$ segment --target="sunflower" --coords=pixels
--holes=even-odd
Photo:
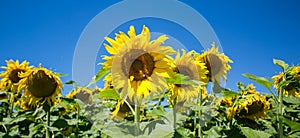
[[[279,91],[279,85],[283,80],[284,77],[285,79],[285,81],[291,81],[290,83],[286,85],[283,89],[283,94],[286,95],[291,95],[300,98],[300,66],[295,67],[294,65],[287,70],[286,74],[282,72],[277,75],[273,76],[272,78],[274,81],[274,86],[276,89],[278,93]]]
[[[103,91],[101,88],[96,87],[91,90],[92,95],[97,94],[98,94]]]
[[[193,57],[191,56],[196,52],[192,51],[188,52],[187,54],[185,50],[182,50],[182,56],[180,56],[180,52],[178,50],[175,60],[168,60],[169,64],[171,64],[172,70],[176,73],[182,74],[183,75],[189,77],[189,79],[196,81],[204,80],[206,79],[206,75],[208,72],[206,69],[205,65],[206,64],[195,61]],[[206,91],[205,87],[201,86],[197,86],[190,84],[169,84],[168,86],[171,93],[171,98],[169,99],[173,100],[176,99],[176,103],[180,101],[197,99],[195,98],[199,97],[199,93],[201,90],[202,94],[206,95]]]
[[[270,109],[271,105],[271,103],[267,101],[266,96],[262,96],[256,91],[255,90],[253,85],[249,85],[246,91],[242,92],[241,98],[237,99],[233,105],[231,102],[232,106],[230,108],[229,106],[229,111],[227,115],[230,118],[236,116],[240,118],[246,118],[254,120],[255,119],[266,116],[266,111]]]
[[[20,65],[18,60],[14,61],[12,60],[8,60],[10,61],[6,61],[7,65],[6,67],[1,67],[6,70],[0,74],[0,76],[2,79],[0,85],[1,90],[5,90],[15,92],[19,91],[18,90],[19,81],[23,78],[19,76],[20,73],[24,73],[32,69],[33,67],[34,66],[29,66],[29,62],[25,61],[23,61]]]
[[[165,77],[169,77],[172,72],[166,60],[163,60],[170,54],[176,53],[171,47],[167,46],[161,46],[161,44],[168,38],[164,35],[160,36],[159,38],[150,42],[150,33],[148,28],[144,26],[141,34],[130,39],[124,42],[123,46],[116,51],[108,51],[112,56],[115,59],[107,65],[112,67],[111,73],[113,88],[120,92],[121,99],[127,95],[130,100],[135,96],[140,103],[143,97],[147,97],[151,91],[151,94],[156,93],[163,91],[167,84],[166,83]]]
[[[112,75],[110,72],[108,75],[104,77],[105,84],[104,85],[104,89],[103,87],[104,90],[113,89],[112,79]]]
[[[80,87],[73,89],[71,92],[66,95],[66,97],[71,99],[75,99],[75,98],[80,100],[84,103],[86,104],[92,101],[92,91],[89,89],[85,87]]]
[[[216,81],[219,85],[220,83],[220,79],[222,76],[223,80],[227,80],[226,76],[231,68],[232,67],[228,64],[234,62],[228,58],[224,53],[220,53],[217,46],[216,48],[214,43],[212,43],[212,48],[208,50],[203,52],[202,54],[195,54],[195,58],[198,62],[205,63],[205,65],[209,71],[209,72],[207,75],[207,82],[209,81],[214,82]]]
[[[23,96],[24,98],[28,98],[29,102],[29,105],[34,106],[38,105],[39,103],[44,104],[46,101],[48,105],[50,105],[56,101],[56,97],[61,95],[61,90],[63,85],[59,77],[54,74],[51,70],[47,70],[47,69],[40,66],[40,67],[34,69],[30,71],[24,72],[26,73],[21,73],[20,76],[22,78],[19,83],[20,83],[18,89],[20,91],[24,90],[24,94]]]
[[[24,110],[31,110],[32,108],[32,107],[29,103],[29,99],[27,98],[21,98],[17,100],[17,102],[16,100],[14,104],[15,106],[19,105],[20,108]]]
[[[122,99],[120,100],[119,100],[113,112],[112,113],[112,118],[117,121],[119,121],[126,117],[129,117],[127,116],[132,115],[132,113],[128,105],[125,103],[123,99]]]

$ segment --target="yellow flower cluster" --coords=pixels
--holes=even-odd
[[[29,66],[29,62],[23,61],[20,65],[18,60],[14,61],[10,60],[6,62],[8,66],[1,67],[6,70],[0,74],[1,80],[0,86],[1,90],[10,91],[15,93],[15,95],[10,97],[10,101],[17,97],[22,96],[21,100],[16,100],[14,104],[18,105],[22,108],[26,110],[36,106],[41,105],[45,103],[50,105],[56,102],[56,97],[61,95],[62,83],[59,77],[52,72],[52,71],[42,67],[41,66],[36,68],[32,66]]]

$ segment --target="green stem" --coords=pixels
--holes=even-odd
[[[278,131],[279,129],[278,135],[279,133],[279,138],[283,138],[283,130],[282,121],[283,111],[282,113],[283,109],[283,89],[284,88],[280,87],[279,96],[279,104],[277,117],[279,122]]]
[[[198,114],[199,121],[198,124],[198,136],[201,138],[202,138],[202,134],[201,119],[202,113],[201,108],[200,109],[199,107]],[[202,105],[202,90],[200,90],[199,101],[199,106],[201,107]]]
[[[80,111],[79,107],[75,108],[77,109],[77,113],[76,118],[77,121],[76,126],[76,137],[78,137],[78,133],[79,129],[78,125],[79,121],[79,115]]]
[[[47,121],[46,134],[46,138],[50,138],[50,134],[49,130],[50,124],[50,107],[49,110],[45,111],[47,112]]]
[[[140,117],[140,107],[139,102],[136,96],[135,98],[135,113],[134,120],[136,129],[135,132],[136,133],[135,136],[139,136],[140,132],[140,123],[139,125]]]
[[[173,125],[175,131],[176,129],[176,122],[177,118],[176,114],[177,110],[177,106],[176,102],[177,98],[175,98],[173,102],[173,117],[174,121],[173,119],[174,124]]]
[[[12,115],[14,108],[14,101],[15,103],[14,93],[12,93],[11,96],[12,99],[10,111],[9,114],[11,118],[12,116]]]

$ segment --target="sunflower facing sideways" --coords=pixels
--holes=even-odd
[[[231,68],[232,67],[228,64],[234,62],[228,58],[224,53],[220,53],[217,46],[216,48],[214,43],[212,43],[212,48],[206,51],[205,51],[201,54],[195,54],[194,58],[198,61],[204,63],[205,63],[205,65],[209,71],[209,72],[207,75],[207,81],[216,82],[219,84],[220,84],[220,78],[222,77],[223,80],[227,80],[226,76]]]
[[[113,60],[112,62],[105,62],[108,64],[103,64],[104,66],[111,67],[112,82],[114,89],[120,92],[121,98],[125,98],[126,95],[131,101],[134,96],[141,103],[142,98],[146,97],[150,94],[162,92],[166,87],[166,82],[165,77],[169,77],[172,71],[167,63],[164,59],[175,52],[171,47],[167,46],[160,46],[167,38],[164,34],[155,40],[150,41],[150,32],[148,28],[144,26],[141,35],[135,36],[135,33],[131,33],[134,37],[129,36],[132,39],[128,39],[125,36],[124,43],[118,47],[114,47],[113,46],[114,50],[107,49],[110,54],[112,54]],[[134,27],[130,27],[131,30]]]
[[[8,60],[10,61],[6,61],[7,65],[6,67],[1,67],[6,70],[0,74],[0,76],[2,79],[0,85],[1,90],[5,90],[14,92],[18,92],[18,89],[19,81],[23,78],[19,76],[21,74],[19,73],[24,73],[31,70],[33,67],[34,66],[29,66],[29,62],[25,61],[23,61],[20,65],[18,60],[14,61],[12,60]]]
[[[300,66],[292,66],[287,70],[286,75],[283,73],[281,73],[272,77],[272,78],[274,81],[274,86],[276,89],[278,93],[280,89],[279,89],[278,85],[282,82],[284,77],[285,77],[285,81],[293,81],[287,85],[286,86],[283,90],[283,94],[286,95],[291,95],[300,98]]]
[[[258,93],[254,88],[256,88],[251,84],[247,86],[247,90],[241,93],[241,98],[237,99],[237,100],[233,105],[233,101],[228,101],[228,100],[226,101],[232,103],[230,104],[229,105],[229,111],[226,115],[230,118],[234,118],[232,117],[236,116],[240,118],[247,118],[253,120],[257,119],[260,117],[265,117],[266,115],[266,111],[270,109],[271,107],[271,103],[267,101],[266,96],[263,96]],[[234,98],[230,100],[235,100],[236,98],[235,96]]]
[[[51,70],[47,70],[47,69],[40,66],[40,67],[34,69],[25,73],[21,73],[20,75],[23,79],[20,80],[18,89],[19,91],[24,90],[24,95],[21,97],[26,98],[28,98],[29,102],[27,103],[31,106],[36,106],[40,104],[44,104],[46,101],[46,104],[51,105],[56,102],[56,98],[57,96],[61,96],[61,90],[63,85],[59,77],[54,74]]]
[[[85,87],[80,87],[73,89],[73,90],[65,96],[68,98],[74,99],[76,98],[80,100],[84,103],[86,104],[92,101],[92,91],[89,89]]]
[[[180,56],[180,52],[178,51],[176,56],[174,60],[168,60],[174,72],[189,77],[189,79],[196,81],[206,80],[206,75],[208,72],[205,67],[205,63],[202,63],[195,61],[193,57],[192,57],[195,52],[193,51],[188,52],[187,54],[185,50],[182,50],[182,56]],[[202,91],[202,95],[204,94],[205,96],[206,92],[206,89],[202,86],[198,86],[191,84],[168,84],[171,94],[170,100],[173,101],[176,97],[176,103],[180,101],[189,100],[189,101],[195,99],[199,96],[199,92]]]

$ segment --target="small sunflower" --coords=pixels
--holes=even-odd
[[[130,115],[132,115],[132,113],[129,107],[124,101],[122,98],[121,100],[119,100],[113,112],[112,113],[112,118],[117,121],[119,121]]]
[[[29,66],[29,62],[25,61],[23,61],[20,65],[18,60],[14,61],[12,60],[8,60],[10,61],[6,61],[7,65],[8,66],[2,67],[2,68],[6,70],[0,74],[0,76],[2,79],[0,85],[1,90],[5,90],[10,91],[17,92],[18,90],[19,81],[23,78],[19,76],[21,74],[19,73],[24,73],[32,69],[33,67],[34,66]]]
[[[112,78],[112,74],[110,73],[104,77],[105,84],[104,85],[104,90],[113,89]]]
[[[92,91],[89,89],[85,87],[80,87],[73,89],[71,92],[66,95],[66,97],[71,99],[75,99],[75,98],[80,100],[84,103],[86,104],[92,101]]]
[[[271,105],[271,103],[267,101],[266,97],[259,94],[259,92],[255,91],[253,85],[250,85],[246,88],[248,88],[246,91],[242,92],[241,98],[237,99],[236,103],[229,107],[229,111],[227,115],[230,118],[236,116],[240,118],[246,118],[254,120],[255,119],[266,116],[266,111],[270,109]]]
[[[19,105],[20,108],[24,110],[31,110],[32,108],[32,107],[29,103],[29,99],[27,98],[22,98],[18,99],[14,104],[16,105],[14,106]]]
[[[215,81],[220,84],[220,79],[222,76],[223,80],[227,80],[226,76],[231,68],[232,67],[228,64],[234,62],[228,58],[224,53],[220,53],[217,47],[216,48],[214,43],[212,43],[212,48],[206,51],[205,51],[201,54],[195,54],[195,58],[198,62],[205,63],[205,65],[209,71],[209,72],[207,75],[207,81],[215,82]]]
[[[175,73],[178,73],[183,75],[189,77],[189,79],[196,81],[205,80],[206,78],[207,71],[204,63],[196,62],[192,56],[195,52],[193,51],[188,52],[187,54],[185,50],[182,50],[182,56],[180,56],[180,52],[178,50],[175,60],[168,60],[168,61],[172,68]],[[206,89],[202,86],[197,86],[190,84],[168,84],[171,94],[171,100],[177,99],[177,103],[178,101],[191,100],[195,99],[199,97],[199,93],[201,90],[202,94],[206,94]]]
[[[30,71],[24,72],[26,73],[21,73],[20,76],[22,78],[19,83],[20,83],[18,89],[20,91],[24,90],[24,94],[23,97],[29,99],[29,105],[34,106],[38,105],[39,104],[44,104],[46,101],[48,105],[50,105],[56,101],[56,97],[61,95],[61,90],[63,85],[59,77],[54,74],[51,70],[47,70],[47,69],[40,66],[40,67],[34,69]]]
[[[286,74],[282,72],[277,75],[273,76],[272,78],[274,81],[274,86],[276,89],[278,93],[279,91],[279,85],[283,80],[284,77],[286,81],[291,81],[290,83],[286,85],[283,89],[283,94],[286,95],[291,95],[300,98],[300,66],[295,67],[294,65],[287,70]]]
[[[171,47],[167,46],[160,46],[167,38],[164,34],[157,39],[150,42],[150,33],[148,28],[144,26],[141,34],[129,40],[125,41],[123,46],[116,51],[113,52],[109,51],[114,59],[108,66],[112,66],[112,80],[114,89],[120,92],[121,98],[125,98],[126,94],[131,101],[133,97],[136,97],[140,103],[143,97],[147,97],[150,93],[152,94],[162,92],[166,86],[166,82],[165,77],[169,77],[172,72],[166,61],[164,60],[169,54],[173,54],[175,51]]]

